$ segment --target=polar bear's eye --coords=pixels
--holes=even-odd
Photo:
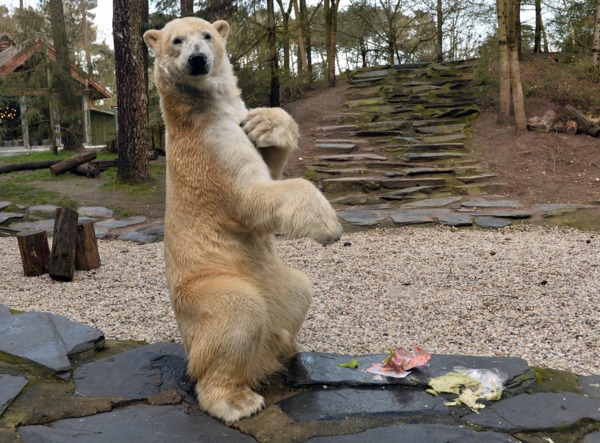
[[[206,34],[204,34],[204,39],[208,41],[210,41],[212,39],[212,35],[208,33]]]
[[[183,40],[181,38],[177,37],[173,40],[173,44],[178,45],[182,44],[183,42]]]

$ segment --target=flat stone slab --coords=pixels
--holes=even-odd
[[[20,231],[24,231],[33,230],[31,231],[43,230],[49,233],[53,233],[55,218],[49,219],[41,220],[33,222],[21,222],[11,223],[8,227],[15,230]]]
[[[506,375],[508,381],[519,375],[526,373],[534,377],[526,361],[517,357],[490,357],[468,356],[441,354],[432,354],[431,359],[427,367],[413,369],[407,378],[399,379],[384,376],[381,380],[375,379],[374,375],[365,371],[374,363],[379,363],[386,358],[387,354],[377,354],[358,356],[343,354],[321,353],[311,352],[296,354],[291,361],[288,374],[288,384],[293,387],[316,386],[365,386],[380,385],[427,386],[429,380],[452,371],[456,367],[463,367],[469,369],[485,369],[496,370]],[[358,369],[352,369],[337,366],[342,363],[346,363],[355,358],[358,362]]]
[[[104,345],[104,336],[101,330],[73,322],[65,317],[59,315],[39,312],[27,312],[3,317],[0,323],[0,352],[22,358],[45,367],[61,378],[69,378],[71,366],[68,356]]]
[[[521,210],[475,210],[459,209],[457,210],[463,213],[467,213],[472,216],[485,217],[495,217],[517,219],[523,219],[530,218],[533,214],[532,212]]]
[[[510,431],[529,430],[527,431],[562,429],[575,424],[584,419],[600,420],[600,399],[590,398],[570,392],[548,393],[522,394],[490,404],[476,413],[471,414],[461,417],[467,422],[497,429]]]
[[[472,200],[468,200],[461,203],[461,206],[467,208],[519,208],[523,206],[521,202],[514,200],[501,200],[479,199],[474,199]]]
[[[126,400],[139,400],[148,398],[175,387],[180,395],[193,402],[193,397],[188,393],[193,384],[186,378],[187,358],[182,345],[174,343],[158,343],[145,346],[94,362],[83,365],[75,370],[73,375],[76,390],[79,394],[90,397],[120,397]]]
[[[139,224],[146,222],[146,217],[142,216],[132,216],[134,217],[129,217],[121,219],[115,220],[108,220],[97,223],[97,226],[104,227],[109,229],[113,229],[122,228]]]
[[[440,424],[403,424],[369,429],[357,434],[344,435],[320,437],[309,439],[308,442],[313,443],[354,443],[377,442],[396,442],[398,441],[420,443],[456,443],[460,442],[465,443],[519,443],[519,440],[515,439],[509,435],[490,431],[484,432],[479,432],[461,427],[456,427]]]
[[[460,134],[438,135],[427,136],[417,137],[407,137],[405,136],[395,137],[395,139],[405,141],[409,143],[413,143],[420,144],[424,143],[433,144],[443,144],[455,142],[462,140],[468,139],[467,134],[461,133]]]
[[[583,394],[593,398],[600,398],[600,375],[595,375],[591,376],[579,376],[579,383],[582,389]]]
[[[6,201],[0,201],[0,211],[2,211],[11,205],[13,203]]]
[[[57,206],[51,205],[38,205],[29,207],[28,216],[29,220],[41,220],[46,219],[49,217],[54,217],[56,212]]]
[[[333,203],[337,203],[345,205],[365,205],[368,203],[368,199],[366,196],[360,195],[355,195],[353,196],[340,197],[330,201]]]
[[[334,161],[354,161],[377,160],[383,160],[381,161],[387,160],[387,157],[382,156],[374,154],[341,154],[337,155],[327,155],[317,156],[317,160]]]
[[[113,211],[107,208],[103,207],[81,207],[76,211],[81,215],[86,216],[94,218],[94,217],[103,218],[109,218],[113,217]]]
[[[352,75],[353,80],[354,79],[365,79],[375,77],[384,77],[388,75],[389,71],[387,70],[374,70],[372,71],[364,72]]]
[[[314,145],[316,146],[314,147],[325,150],[331,150],[352,151],[356,146],[357,145],[350,143],[318,143]]]
[[[344,221],[353,225],[366,227],[371,226],[375,226],[382,222],[386,217],[385,215],[372,213],[374,212],[358,209],[356,210],[346,210],[337,212],[338,217]]]
[[[414,415],[448,415],[450,410],[443,404],[446,400],[441,396],[433,396],[423,391],[398,390],[390,387],[386,389],[368,390],[349,388],[340,388],[305,391],[279,402],[280,407],[292,418],[297,421],[304,422],[319,420],[336,420],[345,419],[355,416],[365,417]]]
[[[443,207],[462,200],[462,197],[444,197],[440,198],[433,198],[416,201],[404,204],[399,207],[401,208],[422,208]]]
[[[27,379],[23,377],[6,374],[0,374],[0,418],[4,412],[16,396],[19,395],[22,390],[28,383]]]
[[[24,443],[55,442],[76,442],[95,443],[118,442],[171,443],[206,442],[254,442],[254,439],[222,424],[218,421],[199,411],[189,410],[184,406],[158,406],[136,405],[86,417],[74,418],[57,421],[46,426],[25,426],[18,428],[18,432]]]
[[[462,123],[462,124],[458,123],[454,124],[438,125],[424,126],[420,126],[415,130],[419,133],[440,135],[444,134],[452,134],[464,131],[466,127],[466,124]]]
[[[341,132],[354,131],[359,129],[359,126],[355,125],[337,125],[333,126],[329,126],[317,127],[316,130],[318,132]]]
[[[0,212],[0,224],[2,224],[8,221],[8,220],[22,218],[24,217],[24,214],[18,213]]]
[[[149,244],[155,242],[159,235],[145,234],[139,231],[130,231],[123,234],[117,237],[118,240],[125,241],[129,241],[140,244]]]
[[[467,176],[457,176],[456,178],[461,181],[468,184],[481,182],[486,181],[490,179],[498,177],[498,175],[493,173],[484,173],[486,174],[482,174]]]
[[[468,155],[463,153],[447,152],[420,153],[414,152],[410,152],[401,156],[407,161],[433,161],[446,159],[459,158],[464,158]]]
[[[11,309],[4,305],[2,305],[0,303],[0,317],[2,317],[8,315],[12,315],[11,311],[9,310]]]
[[[434,174],[445,174],[452,173],[454,169],[450,168],[432,167],[434,168],[413,168],[405,169],[404,171],[407,175],[411,176],[415,175]]]
[[[484,216],[480,217],[476,217],[473,222],[480,227],[489,228],[501,228],[509,226],[512,224],[512,220],[507,219],[503,218]]]
[[[587,434],[582,441],[582,443],[600,443],[600,432],[594,432]]]
[[[387,200],[401,200],[413,194],[423,192],[427,193],[432,191],[438,187],[434,186],[418,186],[416,187],[412,187],[406,188],[391,192],[379,195],[379,199],[380,198]]]
[[[470,216],[466,214],[449,214],[447,215],[442,215],[437,217],[439,223],[449,226],[457,227],[466,226],[472,226],[473,222]]]

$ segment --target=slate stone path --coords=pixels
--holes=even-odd
[[[292,359],[285,374],[276,377],[261,392],[266,398],[266,410],[229,427],[203,413],[197,405],[193,382],[186,375],[186,355],[181,345],[174,343],[149,344],[106,340],[99,329],[75,323],[54,314],[30,312],[16,313],[0,305],[0,441],[33,443],[56,442],[137,442],[152,443],[175,442],[361,442],[388,441],[412,443],[465,442],[600,442],[600,376],[583,376],[531,367],[519,357],[485,357],[433,354],[428,367],[412,370],[407,379],[377,378],[365,371],[371,364],[383,361],[385,355],[354,356],[319,353],[299,353]],[[505,376],[505,389],[499,401],[485,402],[485,408],[476,413],[464,406],[447,406],[454,395],[432,395],[426,391],[430,379],[458,368],[489,369]],[[356,370],[338,366],[352,359],[359,361]]]

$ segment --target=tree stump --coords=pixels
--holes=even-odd
[[[99,268],[101,265],[100,255],[99,255],[95,233],[94,222],[92,221],[85,221],[87,222],[82,222],[77,225],[77,237],[75,255],[75,269],[87,271]]]
[[[49,274],[53,279],[63,281],[72,281],[74,273],[75,263],[75,253],[77,233],[78,212],[67,208],[58,208],[56,211],[51,258],[49,268]]]
[[[596,125],[594,122],[589,119],[581,112],[570,105],[566,105],[564,108],[565,113],[580,126],[583,130],[589,134],[594,137],[600,136],[600,126]]]
[[[24,275],[28,277],[33,276],[39,276],[48,272],[48,268],[50,255],[46,231],[41,230],[37,231],[28,231],[17,233],[17,239],[24,271]]]

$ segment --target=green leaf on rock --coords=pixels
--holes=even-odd
[[[338,366],[347,368],[354,369],[358,368],[358,361],[355,359],[352,360],[348,362],[338,364]]]

